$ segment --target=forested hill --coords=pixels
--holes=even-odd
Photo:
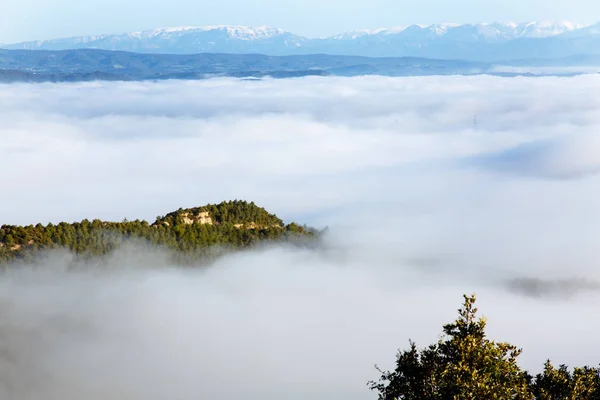
[[[180,261],[198,260],[217,253],[208,250],[218,245],[223,249],[236,249],[247,248],[260,241],[271,240],[287,240],[298,238],[315,239],[318,235],[318,231],[295,223],[286,224],[275,215],[252,203],[236,200],[187,209],[181,209],[159,217],[152,223],[142,220],[115,222],[108,222],[95,219],[72,223],[62,222],[58,224],[20,226],[4,225],[0,226],[0,262],[7,262],[13,260],[34,260],[37,253],[41,250],[64,248],[71,250],[78,258],[85,259],[106,255],[128,240],[135,239],[172,250]]]
[[[0,49],[0,83],[27,82],[61,82],[108,81],[148,81],[171,79],[196,80],[218,77],[245,78],[288,78],[314,76],[341,76],[345,77],[371,75],[398,77],[408,76],[456,75],[537,76],[567,76],[589,73],[589,69],[571,68],[575,67],[600,65],[600,56],[593,54],[572,56],[561,58],[539,58],[484,62],[445,58],[397,57],[370,57],[318,54],[311,54],[287,56],[270,56],[259,54],[218,54],[212,53],[190,54],[144,54],[93,49],[84,49],[57,51],[33,50],[10,50]],[[550,69],[528,68],[526,67],[554,67]]]
[[[375,58],[352,56],[317,54],[290,56],[269,56],[258,54],[220,54],[206,53],[186,55],[176,54],[147,54],[91,49],[56,51],[5,50],[0,48],[0,82],[68,82],[102,80],[135,81],[174,79],[194,80],[218,77],[249,78],[288,78],[308,76],[349,76],[372,75],[394,76],[468,74],[492,72],[492,64],[467,61],[402,57]]]

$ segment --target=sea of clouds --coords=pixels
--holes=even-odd
[[[395,350],[407,347],[409,337],[422,347],[436,340],[443,324],[453,319],[465,293],[477,292],[480,309],[489,319],[489,336],[524,347],[521,365],[535,372],[547,357],[558,363],[598,365],[600,356],[597,339],[600,299],[600,131],[600,77],[590,75],[568,78],[428,77],[416,78],[309,78],[285,80],[246,80],[218,79],[195,82],[0,85],[0,154],[3,190],[0,195],[0,224],[32,224],[97,218],[111,220],[153,219],[176,209],[235,199],[251,200],[288,221],[330,228],[322,246],[313,250],[275,246],[224,257],[210,268],[180,270],[169,265],[162,251],[134,244],[114,254],[108,270],[66,271],[69,255],[57,252],[33,269],[10,269],[0,277],[0,398],[14,400],[82,398],[135,400],[160,399],[370,399],[366,381],[379,377],[372,364],[393,369]]]

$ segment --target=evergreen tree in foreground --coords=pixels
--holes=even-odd
[[[600,369],[587,367],[577,368],[570,372],[567,366],[561,365],[557,370],[548,360],[543,371],[534,378],[518,366],[517,359],[522,350],[508,343],[499,343],[489,340],[485,335],[486,318],[477,318],[476,295],[465,296],[463,306],[459,310],[459,316],[455,321],[443,327],[443,338],[438,342],[420,351],[412,341],[409,349],[398,352],[395,371],[389,372],[380,370],[381,376],[378,382],[369,382],[369,387],[379,393],[379,400],[500,400],[508,399],[522,400],[600,400]]]

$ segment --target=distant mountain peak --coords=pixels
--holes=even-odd
[[[232,38],[243,40],[250,40],[255,39],[268,38],[289,33],[282,29],[268,26],[261,26],[253,27],[233,25],[213,25],[209,26],[199,26],[177,27],[160,28],[151,30],[147,30],[134,33],[138,36],[143,37],[153,37],[171,34],[186,34],[202,32],[216,31],[225,33]]]
[[[440,23],[442,24],[424,25],[418,24],[402,25],[389,28],[367,29],[354,30],[335,35],[324,39],[355,39],[362,36],[379,35],[390,35],[399,34],[411,28],[422,29],[427,29],[435,32],[439,34],[443,34],[449,29],[453,27],[460,26],[459,24],[447,23]]]
[[[537,38],[547,37],[561,34],[585,27],[585,25],[581,25],[568,21],[534,21],[525,23],[505,22],[496,22],[469,24],[441,23],[428,25],[416,24],[400,26],[390,28],[366,29],[351,31],[332,36],[328,39],[347,40],[351,40],[366,36],[371,36],[376,35],[385,36],[405,33],[407,30],[427,32],[436,36],[443,36],[455,29],[460,29],[465,30],[469,28],[484,36],[494,37],[503,36],[510,39],[522,37]]]

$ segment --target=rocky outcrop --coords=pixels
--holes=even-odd
[[[196,223],[209,225],[213,225],[213,221],[211,217],[209,212],[205,211],[197,214],[198,215],[193,215],[189,213],[186,213],[182,214],[183,222],[186,224],[190,225]]]

